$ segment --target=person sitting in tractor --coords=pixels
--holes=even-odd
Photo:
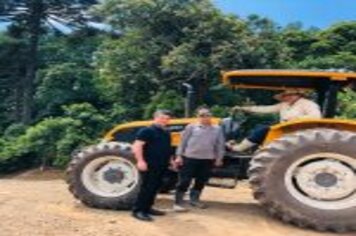
[[[322,117],[321,111],[319,105],[313,101],[306,98],[304,91],[296,89],[290,89],[278,94],[273,98],[281,102],[275,105],[265,106],[235,106],[232,111],[241,111],[251,113],[279,113],[280,117],[280,122],[285,122],[298,119],[308,118],[313,119],[313,118],[318,119]],[[262,144],[265,139],[270,127],[266,125],[260,125],[251,131],[248,137],[244,139],[241,143],[237,144],[233,144],[232,142],[227,142],[227,148],[233,151],[238,152],[242,152],[246,151],[255,146]]]

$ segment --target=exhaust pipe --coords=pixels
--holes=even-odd
[[[194,96],[195,92],[193,86],[191,84],[187,83],[183,83],[182,85],[187,89],[185,100],[185,117],[187,118],[192,117],[194,108]]]

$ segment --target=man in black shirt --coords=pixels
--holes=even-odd
[[[137,219],[145,221],[153,221],[152,215],[157,216],[164,215],[164,212],[153,209],[154,202],[162,181],[163,176],[169,164],[172,154],[171,139],[169,131],[166,128],[169,123],[171,116],[171,112],[164,110],[157,110],[154,115],[154,121],[152,125],[141,129],[138,133],[135,141],[132,147],[137,163],[137,167],[141,174],[142,183],[138,196],[133,209],[133,216]]]

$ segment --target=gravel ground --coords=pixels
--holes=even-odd
[[[62,173],[52,171],[40,174],[35,171],[0,179],[0,236],[138,236],[186,236],[195,235],[213,236],[222,235],[255,236],[329,236],[338,234],[322,233],[299,229],[293,226],[286,225],[268,216],[251,197],[251,193],[246,183],[242,183],[234,190],[207,188],[202,198],[211,206],[206,210],[192,210],[187,213],[177,213],[169,212],[167,216],[158,218],[152,223],[139,222],[131,217],[129,212],[90,209],[77,202],[67,190],[67,186],[62,179]],[[170,209],[172,203],[170,195],[161,195],[157,202],[158,207]],[[355,236],[356,232],[352,234],[343,234],[343,236]]]

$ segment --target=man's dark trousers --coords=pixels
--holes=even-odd
[[[186,192],[188,189],[193,179],[195,179],[195,182],[191,190],[195,190],[201,192],[209,179],[213,165],[213,160],[205,159],[197,159],[184,157],[183,161],[183,165],[179,173],[179,181],[177,185],[177,191],[182,192]]]
[[[150,210],[158,193],[159,189],[160,189],[163,177],[167,168],[166,166],[150,166],[149,165],[148,170],[149,171],[141,172],[140,171],[142,183],[141,181],[141,187],[136,200],[133,210],[135,212],[143,212],[148,213]]]

